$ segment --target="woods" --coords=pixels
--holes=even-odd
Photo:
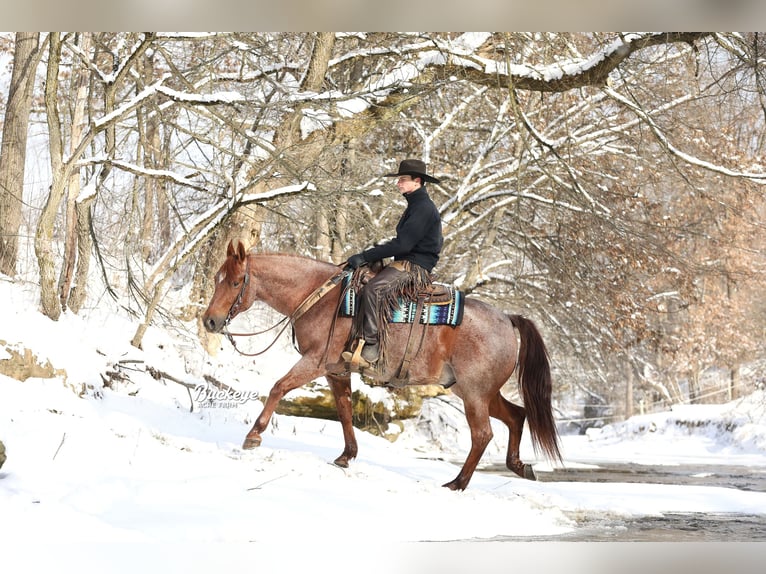
[[[421,157],[442,183],[428,188],[444,220],[445,247],[435,276],[509,312],[527,315],[542,327],[550,348],[557,393],[574,404],[620,405],[620,416],[657,403],[720,401],[737,395],[763,373],[740,370],[764,358],[764,127],[766,108],[762,35],[755,33],[550,34],[546,33],[280,33],[22,33],[1,35],[3,140],[0,155],[0,260],[5,276],[32,273],[40,288],[41,310],[52,319],[94,304],[105,291],[122,302],[138,318],[132,344],[141,347],[144,330],[159,316],[194,323],[210,297],[212,276],[230,239],[240,239],[263,250],[287,251],[337,263],[392,232],[401,208],[393,186],[381,177],[405,157]],[[170,303],[168,291],[189,285],[187,301]],[[34,262],[19,260],[28,244],[34,244]]]

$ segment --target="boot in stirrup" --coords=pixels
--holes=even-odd
[[[353,352],[349,351],[343,352],[341,356],[349,365],[350,372],[358,372],[363,369],[370,369],[378,359],[379,355],[379,344],[375,343],[367,345],[364,339],[359,339],[356,348]]]

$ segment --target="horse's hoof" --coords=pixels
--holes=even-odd
[[[342,468],[347,468],[349,467],[349,463],[348,458],[344,456],[339,456],[341,457],[336,458],[334,462],[335,465]]]
[[[465,487],[461,487],[456,478],[456,480],[451,481],[443,485],[442,486],[449,489],[453,491],[460,491],[464,490]]]
[[[517,459],[513,459],[507,463],[507,468],[515,473],[520,477],[531,480],[536,481],[537,477],[533,469],[532,465],[523,463]]]
[[[248,436],[243,442],[242,449],[246,450],[253,449],[260,446],[261,442],[261,436],[252,437]]]

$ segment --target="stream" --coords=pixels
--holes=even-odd
[[[735,542],[766,541],[766,514],[712,513],[701,513],[666,513],[661,516],[623,517],[604,515],[594,515],[587,517],[578,517],[578,529],[565,535],[528,537],[524,540],[539,541],[690,542],[718,541]],[[675,485],[715,486],[757,492],[766,492],[766,467],[757,467],[716,465],[712,466],[698,465],[648,465],[608,463],[594,468],[559,468],[545,472],[536,470],[539,482],[610,482],[649,483]],[[495,472],[511,475],[505,467],[499,465],[482,468],[482,472]]]

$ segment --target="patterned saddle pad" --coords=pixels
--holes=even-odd
[[[420,324],[457,326],[462,322],[464,307],[465,293],[449,285],[438,283],[434,283],[435,292],[430,301],[425,304],[419,320]],[[391,323],[412,323],[416,321],[417,302],[400,298],[397,307],[393,310]],[[349,286],[350,277],[345,277],[343,286],[345,294],[339,310],[339,315],[345,317],[355,317],[358,307],[358,295],[356,290]]]

